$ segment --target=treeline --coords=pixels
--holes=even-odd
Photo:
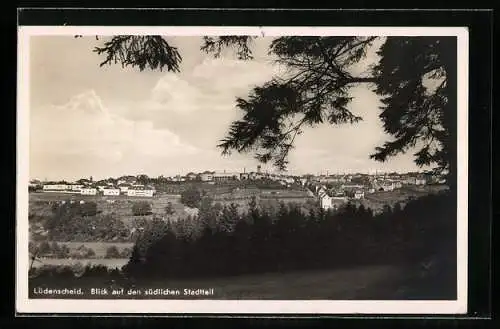
[[[150,223],[145,217],[152,215],[152,206],[150,202],[144,201],[132,202],[131,213],[134,217],[131,225],[127,226],[117,214],[113,213],[104,214],[97,210],[97,206],[95,202],[88,202],[83,204],[66,202],[67,203],[54,203],[51,207],[51,214],[46,214],[38,215],[34,213],[30,214],[30,225],[33,230],[33,234],[34,240],[49,240],[67,242],[128,242],[135,241],[138,232],[149,229]],[[171,203],[168,203],[164,210],[163,216],[172,216],[175,212]],[[39,235],[42,233],[47,235]]]
[[[120,251],[116,245],[112,245],[107,248],[105,254],[98,257],[93,249],[82,244],[76,248],[69,248],[66,244],[62,243],[44,241],[40,243],[29,242],[29,251],[32,257],[41,258],[55,258],[64,259],[68,258],[77,259],[111,258],[129,258],[131,255],[131,248],[126,247]]]
[[[91,248],[86,247],[83,245],[71,251],[67,245],[63,244],[59,244],[55,242],[50,243],[45,241],[38,244],[31,242],[29,244],[29,250],[30,254],[37,257],[60,258],[69,258],[82,259],[95,258],[96,256],[95,251]]]
[[[31,284],[37,285],[38,284],[47,284],[47,279],[54,279],[58,280],[65,279],[74,279],[80,277],[104,279],[121,281],[127,285],[128,281],[121,270],[117,268],[109,268],[103,265],[93,265],[89,264],[85,265],[81,263],[76,263],[71,265],[42,265],[44,266],[30,268],[29,273]],[[59,281],[55,281],[56,285]],[[67,283],[67,280],[62,282]]]
[[[250,205],[248,213],[241,215],[235,205],[216,210],[209,205],[201,205],[199,218],[182,220],[174,223],[157,220],[149,231],[145,231],[135,245],[129,262],[123,269],[128,277],[174,277],[219,276],[305,269],[318,269],[375,264],[414,262],[430,255],[444,247],[455,246],[456,232],[456,206],[454,196],[447,193],[422,197],[408,202],[403,209],[398,203],[392,208],[387,205],[382,213],[376,215],[369,209],[348,204],[338,212],[319,210],[306,213],[298,206],[283,204],[274,212],[259,209],[253,201]]]
[[[56,204],[52,206],[52,215],[45,221],[44,226],[48,233],[48,239],[51,240],[66,242],[73,241],[85,242],[94,241],[107,241],[126,242],[131,240],[130,231],[125,225],[122,220],[118,219],[111,215],[102,215],[97,212],[95,203],[90,202],[83,204],[74,203]]]

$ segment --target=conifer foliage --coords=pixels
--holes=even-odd
[[[237,98],[236,106],[244,115],[231,124],[225,137],[218,144],[223,154],[234,152],[251,152],[262,163],[272,162],[278,169],[285,169],[288,164],[288,156],[296,140],[306,126],[315,127],[323,123],[334,125],[343,124],[355,124],[364,118],[350,110],[350,88],[360,84],[366,84],[382,97],[381,118],[385,131],[393,137],[376,148],[374,153],[368,156],[379,161],[384,161],[393,156],[415,148],[414,160],[417,165],[434,165],[436,170],[449,174],[450,187],[454,186],[456,159],[457,66],[456,37],[419,37],[335,36],[323,37],[301,36],[287,36],[274,39],[269,48],[269,56],[287,72],[251,90],[246,98]],[[94,50],[105,58],[101,65],[116,63],[137,68],[178,72],[182,58],[177,49],[161,36],[116,36]],[[255,37],[245,36],[204,37],[201,50],[219,57],[225,48],[234,49],[239,60],[253,60],[251,45]],[[368,51],[377,44],[379,61],[374,62],[365,74],[357,75],[352,73],[352,67],[365,59]]]

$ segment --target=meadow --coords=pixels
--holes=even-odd
[[[448,272],[446,268],[425,268],[420,264],[403,266],[368,266],[329,270],[311,270],[280,273],[278,272],[203,279],[151,279],[146,281],[120,282],[96,277],[86,278],[74,278],[51,280],[47,278],[33,278],[29,280],[30,298],[64,298],[57,295],[49,295],[41,296],[32,294],[33,288],[58,288],[77,287],[83,289],[84,295],[71,297],[86,299],[102,299],[117,298],[116,296],[106,295],[97,296],[89,294],[91,288],[133,289],[143,291],[147,289],[165,289],[182,291],[187,288],[192,289],[214,289],[214,295],[208,296],[171,296],[146,296],[142,295],[119,297],[127,299],[211,299],[306,300],[421,300],[446,299],[453,295],[456,273]]]

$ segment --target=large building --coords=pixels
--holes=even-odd
[[[49,184],[43,186],[43,191],[46,192],[62,192],[66,191],[70,189],[69,185],[65,184]]]
[[[238,173],[229,173],[223,172],[225,173],[214,173],[213,176],[213,180],[216,182],[223,182],[240,180],[240,174]]]
[[[84,185],[76,184],[72,184],[74,185],[70,185],[70,189],[76,193],[80,193],[81,189],[84,188]]]
[[[214,179],[214,172],[206,171],[199,175],[201,181],[206,182],[213,181]]]

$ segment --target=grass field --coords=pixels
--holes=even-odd
[[[381,281],[387,280],[399,273],[398,269],[393,267],[374,267],[369,268],[345,270],[296,272],[283,274],[275,273],[256,275],[248,275],[217,279],[185,280],[160,280],[136,283],[134,289],[143,291],[149,288],[156,289],[182,290],[186,288],[195,289],[214,289],[214,295],[208,298],[215,299],[354,299],[359,292],[369,285],[375,285]],[[81,279],[65,283],[60,281],[45,285],[39,282],[32,281],[32,288],[39,287],[62,288],[70,286],[82,288],[88,299],[91,288],[110,288],[109,283],[99,281],[95,279]],[[149,297],[142,295],[134,298],[165,298],[165,296],[157,296]],[[112,296],[97,296],[97,298],[115,298]],[[189,296],[177,296],[174,298],[194,298]],[[49,297],[58,297],[54,295]]]
[[[170,202],[174,211],[175,212],[168,217],[172,220],[187,217],[190,213],[188,208],[181,204],[179,196],[167,194],[161,194],[151,198],[141,197],[115,196],[89,196],[75,195],[60,193],[30,193],[29,198],[29,210],[30,214],[35,214],[42,217],[46,217],[51,215],[51,203],[66,200],[70,200],[90,202],[96,202],[98,211],[103,215],[113,215],[122,220],[127,226],[132,227],[136,217],[132,213],[132,207],[135,202],[142,201],[150,202],[152,209],[152,214],[144,217],[147,219],[153,219],[155,216],[160,218],[165,216],[165,209]]]
[[[437,193],[447,188],[446,186],[442,185],[429,185],[425,186],[405,186],[401,188],[397,189],[393,191],[378,191],[374,193],[370,194],[365,194],[365,198],[361,200],[357,200],[356,203],[363,204],[365,207],[370,208],[375,211],[380,211],[384,205],[388,205],[392,206],[398,202],[404,203],[411,198],[417,198],[426,195]]]
[[[56,280],[50,282],[45,279],[30,279],[30,298],[56,298],[107,299],[114,298],[137,299],[194,299],[198,298],[211,299],[243,299],[296,300],[304,299],[319,300],[373,300],[396,299],[455,299],[454,278],[441,276],[437,281],[430,276],[426,279],[415,266],[392,266],[386,265],[333,270],[299,271],[288,273],[273,273],[254,275],[247,275],[223,278],[188,280],[158,280],[143,282],[137,282],[133,285],[121,285],[96,278],[75,279],[66,281]],[[62,297],[58,295],[33,295],[34,288],[69,288],[71,287],[82,288],[83,295]],[[142,293],[141,295],[129,296],[125,295],[117,297],[110,295],[91,295],[91,288],[124,289],[125,293],[129,288]],[[182,293],[176,296],[145,296],[146,289],[159,289],[178,290]],[[186,296],[182,294],[186,288],[193,289],[213,289],[213,295],[205,296]]]
[[[180,200],[180,195],[172,194],[160,193],[151,198],[143,197],[129,197],[124,195],[116,196],[105,196],[99,195],[93,196],[79,195],[63,193],[47,193],[40,192],[29,194],[29,213],[35,215],[42,217],[47,217],[51,215],[51,203],[66,200],[73,200],[76,202],[96,202],[98,211],[103,215],[113,215],[120,219],[128,226],[133,226],[135,216],[132,213],[132,205],[138,201],[145,201],[150,203],[152,207],[152,214],[144,217],[151,220],[155,216],[160,218],[165,216],[165,209],[170,202],[174,213],[168,217],[172,220],[180,218],[185,218],[193,214],[192,209],[185,207]],[[295,202],[302,203],[311,198],[303,190],[280,189],[237,188],[229,186],[211,186],[210,194],[213,198],[215,203],[219,203],[223,205],[228,205],[232,203],[238,204],[240,213],[246,212],[252,196],[256,195],[261,197],[264,203],[272,203],[278,205],[280,201],[287,202]]]

